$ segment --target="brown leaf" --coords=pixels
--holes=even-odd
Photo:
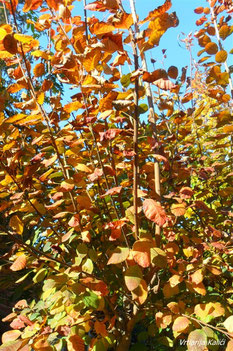
[[[77,334],[69,336],[67,344],[68,351],[85,351],[85,347],[84,340],[78,335]]]
[[[13,34],[8,34],[4,37],[3,42],[4,49],[14,55],[15,54],[18,52],[17,45],[17,40],[15,39]]]
[[[150,199],[146,199],[143,203],[143,210],[147,218],[155,223],[160,226],[163,226],[167,220],[167,216],[163,208],[160,203],[154,200]]]
[[[168,69],[168,76],[173,79],[176,79],[178,75],[178,68],[175,66],[170,66]]]

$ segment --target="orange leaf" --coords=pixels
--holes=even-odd
[[[159,312],[158,311],[155,315],[156,323],[157,327],[160,328],[165,329],[171,324],[172,320],[172,315],[167,313]]]
[[[72,179],[68,179],[62,182],[59,190],[63,192],[68,192],[73,190],[74,186],[73,180]]]
[[[39,63],[34,67],[33,72],[35,76],[35,77],[39,77],[43,75],[45,72],[45,67],[43,63]]]
[[[104,22],[98,22],[94,24],[90,27],[90,29],[91,33],[97,35],[103,34],[111,32],[115,30],[115,26],[113,24]]]
[[[154,246],[153,242],[149,241],[147,241],[139,240],[134,243],[133,248],[132,254],[135,261],[136,262],[142,267],[145,268],[150,266],[151,262],[151,258],[150,249]]]
[[[222,40],[225,40],[231,33],[231,27],[225,24],[223,25],[222,25],[219,31],[219,34]]]
[[[145,72],[144,72],[142,77],[144,81],[151,83],[161,78],[167,79],[165,78],[167,78],[167,74],[165,70],[161,69],[158,69],[152,72],[153,73]]]
[[[163,288],[163,293],[165,297],[165,298],[169,298],[179,293],[179,289],[178,285],[177,285],[173,287],[171,287],[170,283],[166,283]]]
[[[177,317],[174,322],[172,327],[173,331],[180,332],[184,332],[188,327],[190,322],[188,318],[184,317]]]
[[[180,196],[182,199],[186,199],[186,198],[188,199],[192,197],[194,193],[192,189],[189,187],[182,187],[180,191]]]
[[[59,5],[60,1],[56,0],[46,0],[46,1],[48,5],[48,7],[49,7],[55,10],[56,12],[59,8]]]
[[[196,284],[197,284],[197,285],[203,281],[204,277],[202,269],[200,269],[198,270],[190,276],[191,281]]]
[[[138,302],[139,304],[143,304],[146,300],[148,295],[148,288],[145,280],[141,280],[141,281],[137,288],[132,291],[132,296],[133,300],[139,301]]]
[[[16,351],[20,350],[20,348],[22,344],[22,340],[17,340],[19,341],[14,341],[10,342],[5,345],[1,345],[1,351]]]
[[[203,13],[203,9],[205,8],[201,7],[198,7],[193,11],[197,14],[199,14]]]
[[[227,343],[227,347],[225,351],[232,351],[233,349],[233,340],[229,340],[228,345]]]
[[[122,188],[122,186],[118,186],[120,187],[115,187],[110,189],[104,194],[100,197],[104,197],[108,195],[113,196],[111,195],[119,194],[121,192]]]
[[[67,344],[68,351],[85,351],[85,347],[84,340],[78,335],[77,334],[69,336]]]
[[[108,334],[108,332],[107,332],[105,323],[103,322],[96,321],[94,324],[94,326],[96,333],[101,335],[102,337],[106,337]]]
[[[44,335],[41,335],[34,339],[34,341],[32,345],[34,350],[37,351],[53,351],[53,348],[49,343],[47,339],[48,339],[48,334]]]
[[[143,20],[138,23],[142,24],[150,20],[155,18],[156,17],[160,16],[171,8],[172,5],[171,0],[166,0],[165,3],[149,13],[149,15]]]
[[[14,271],[19,271],[25,268],[27,263],[27,259],[25,255],[23,254],[19,256],[18,256],[14,262],[10,267],[11,270]]]
[[[175,274],[170,278],[169,277],[169,282],[172,288],[173,287],[174,287],[179,284],[183,281],[183,277],[179,275]]]
[[[43,0],[25,0],[23,10],[23,12],[27,12],[31,10],[36,10],[38,7],[42,5]]]
[[[9,224],[10,226],[17,234],[22,235],[23,233],[24,228],[24,224],[21,220],[17,215],[13,215],[10,219]]]
[[[51,158],[43,160],[41,163],[46,167],[48,167],[52,165],[56,160],[57,159],[57,155],[52,156]]]
[[[228,55],[226,51],[224,50],[222,50],[218,52],[217,53],[215,56],[215,58],[216,62],[221,63],[226,61]]]
[[[212,55],[217,53],[218,51],[218,47],[216,43],[210,42],[205,45],[205,50],[208,54]]]
[[[79,101],[75,101],[65,105],[63,108],[65,112],[70,113],[79,109],[84,105]]]
[[[167,216],[165,212],[160,203],[154,200],[150,199],[146,199],[143,203],[143,210],[147,218],[155,223],[160,226],[163,226],[165,223],[167,219]]]

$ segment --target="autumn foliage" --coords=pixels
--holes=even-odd
[[[232,244],[233,146],[232,106],[233,90],[231,77],[232,67],[227,65],[233,52],[228,43],[233,31],[231,1],[211,0],[195,9],[197,30],[181,41],[191,55],[186,67],[153,67],[161,37],[180,24],[170,0],[151,10],[144,20],[137,15],[134,1],[112,0],[101,0],[82,4],[76,0],[0,0],[6,22],[0,26],[0,55],[2,70],[0,97],[0,256],[1,264],[0,294],[10,311],[2,317],[9,329],[2,336],[0,351],[85,351],[120,351],[183,350],[196,351],[233,349],[233,248]],[[17,22],[21,13],[27,14],[27,30]],[[200,47],[197,57],[192,54],[193,45]],[[147,53],[150,49],[155,59],[148,60]],[[76,6],[83,9],[78,14]]]

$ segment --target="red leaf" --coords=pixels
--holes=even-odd
[[[163,226],[167,220],[167,216],[165,212],[160,203],[154,200],[150,199],[146,199],[143,203],[143,210],[147,218],[155,223],[160,226]]]

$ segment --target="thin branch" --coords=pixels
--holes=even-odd
[[[137,76],[135,80],[134,97],[134,105],[133,128],[134,132],[133,139],[133,149],[134,153],[133,168],[133,191],[134,211],[135,233],[136,238],[140,237],[139,236],[139,227],[138,204],[138,187],[139,181],[138,170],[139,166],[138,147],[138,126],[139,112],[138,108],[139,100],[139,79]],[[134,68],[136,72],[139,68],[139,59],[136,41],[136,37],[135,33],[132,33],[132,37],[131,41],[133,50],[134,60]],[[134,10],[135,6],[134,0],[130,0],[130,4],[131,10],[134,20],[135,28],[136,33],[136,28],[137,18]]]
[[[233,340],[233,339],[231,334],[222,330],[221,328],[215,327],[207,323],[201,321],[194,317],[184,314],[182,314],[182,316],[192,320],[196,322],[200,325],[203,326],[203,325],[210,328],[215,330],[225,335],[231,340]]]
[[[216,35],[220,50],[224,50],[223,47],[220,37],[219,31],[216,19],[216,16],[214,12],[213,6],[211,4],[211,0],[208,0],[212,17],[215,29],[215,31]],[[231,79],[230,72],[227,62],[226,60],[224,63],[225,69],[229,76],[229,85],[231,93],[231,97],[233,98],[233,84]]]

